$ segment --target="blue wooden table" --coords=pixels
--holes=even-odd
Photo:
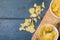
[[[33,4],[36,3],[39,5],[41,5],[42,2],[46,3],[45,4],[45,8],[42,13],[41,16],[43,18],[45,14],[49,7],[51,0],[0,0],[0,40],[31,40],[31,38],[34,33],[33,34],[25,31],[19,31],[20,24],[24,22],[24,19],[29,17],[30,15],[28,9],[29,11],[29,8],[33,7]],[[39,24],[40,24],[41,20],[39,20],[36,24],[35,22],[36,30]]]

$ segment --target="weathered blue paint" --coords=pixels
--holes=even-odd
[[[29,11],[28,13],[29,8],[33,7],[33,4],[36,3],[39,5],[42,5],[40,4],[44,1],[45,3],[45,7],[46,7],[42,13],[41,15],[42,19],[45,13],[49,7],[49,5],[51,1],[51,0],[0,0],[0,18],[28,18],[30,16]],[[30,33],[25,31],[19,31],[20,24],[24,22],[24,20],[14,20],[4,19],[6,20],[0,19],[0,40],[31,40],[31,38],[33,34]],[[37,28],[41,21],[40,19],[36,24],[35,22],[36,28]]]

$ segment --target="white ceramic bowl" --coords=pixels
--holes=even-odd
[[[56,32],[57,34],[57,37],[54,39],[57,40],[59,36],[59,33],[57,29],[54,25],[51,25],[51,24],[45,24],[40,28],[41,31],[41,28],[46,26],[49,27],[49,26],[52,26]],[[40,33],[39,33],[39,36],[40,36]],[[40,31],[39,31],[40,32]]]
[[[50,3],[50,8],[49,8],[52,15],[57,18],[60,18],[60,17],[55,15],[52,10],[51,6],[54,1],[55,0],[51,0],[53,1]]]

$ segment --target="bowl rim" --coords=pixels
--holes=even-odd
[[[57,40],[59,36],[59,33],[57,28],[55,28],[57,27],[51,24],[45,24],[41,27],[40,28],[41,31],[41,29],[42,27],[47,26],[52,26],[57,33],[57,37],[54,39]],[[39,30],[38,36],[39,35],[40,35],[40,32]],[[40,37],[40,36],[39,36],[39,37]]]
[[[52,0],[50,4],[50,8],[49,8],[52,15],[57,18],[60,18],[60,17],[55,15],[52,10],[51,7],[51,6],[54,1],[55,0]]]

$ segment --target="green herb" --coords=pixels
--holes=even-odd
[[[53,31],[46,31],[46,33],[51,33]]]

